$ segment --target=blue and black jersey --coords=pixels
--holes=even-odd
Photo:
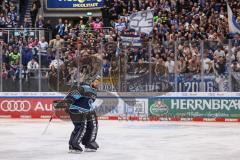
[[[65,98],[65,100],[71,100],[72,102],[69,107],[70,111],[87,112],[88,112],[94,109],[94,106],[92,105],[94,102],[97,96],[97,94],[96,89],[92,88],[89,84],[82,84],[84,85],[79,85],[81,86],[77,88],[79,89],[75,89],[71,91],[70,92]]]

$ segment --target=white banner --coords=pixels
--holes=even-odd
[[[129,26],[132,30],[133,29],[138,32],[142,32],[148,34],[150,34],[152,32],[154,23],[153,18],[153,14],[151,10],[144,10],[146,11],[142,11],[135,13],[133,13],[133,14],[129,16]]]
[[[120,39],[121,37],[121,41],[122,45],[127,46],[131,46],[138,47],[142,46],[141,38],[139,37],[121,36]]]
[[[99,106],[100,104],[100,106],[97,110],[97,112],[102,113],[106,113],[105,116],[117,116],[121,115],[136,116],[147,116],[148,114],[148,100],[147,98],[143,98],[139,99],[131,98],[126,99],[126,98],[123,99],[119,98],[119,101],[117,105],[116,106],[115,99],[116,98],[101,98],[100,96],[100,98],[96,100],[94,105]],[[103,104],[101,103],[104,101],[107,101]]]
[[[227,4],[228,14],[228,18],[229,28],[229,32],[232,33],[239,33],[240,35],[240,27],[236,20],[236,17],[234,16],[232,11],[229,5],[230,4]]]

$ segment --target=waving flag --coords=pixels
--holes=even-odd
[[[142,32],[148,34],[150,34],[152,32],[153,28],[153,14],[151,10],[144,10],[146,11],[142,11],[135,13],[134,12],[131,16],[130,14],[129,21],[129,26],[132,30],[133,29],[138,32]]]
[[[239,33],[240,35],[240,27],[236,20],[236,17],[234,16],[232,11],[229,5],[230,4],[227,4],[228,12],[228,17],[229,29],[230,33]]]

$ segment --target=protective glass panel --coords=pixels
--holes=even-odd
[[[216,42],[210,41],[203,41],[205,42],[201,42],[201,55],[202,67],[201,65],[202,70],[202,74],[201,78],[203,82],[201,88],[202,86],[202,92],[216,92],[218,89],[217,84],[215,80],[215,68],[214,70],[215,63],[214,54]]]
[[[21,45],[19,50],[21,54],[21,75],[20,79],[21,89],[23,92],[38,92],[39,90],[39,69],[41,66],[39,62],[41,57],[39,57],[37,45],[38,45],[38,41],[37,40],[36,41],[34,36],[30,37],[24,37],[24,42],[22,46]]]
[[[213,41],[209,41],[205,47],[208,53],[208,56],[212,57],[213,61],[213,72],[208,76],[209,80],[210,78],[209,83],[213,83],[209,86],[213,85],[213,91],[218,92],[226,92],[230,91],[229,85],[229,65],[230,61],[229,57],[231,53],[229,51],[231,46],[229,46],[228,41],[219,42]]]
[[[4,58],[3,51],[3,47],[4,43],[1,39],[0,44],[0,74],[1,72],[0,81],[0,92],[2,92],[2,80],[3,76],[6,77],[7,75],[6,66],[3,70],[3,56]]]
[[[239,92],[240,90],[240,40],[232,40],[231,43],[232,46],[231,51],[231,79],[232,85],[231,87],[233,92]]]
[[[11,44],[6,43],[3,45],[3,49],[2,54],[3,52],[2,59],[2,91],[5,92],[19,92],[20,90],[20,58],[21,60],[20,54],[19,47]]]
[[[149,70],[150,68],[150,54],[149,50],[151,46],[147,43],[141,43],[137,44],[137,41],[135,45],[135,43],[129,44],[125,44],[123,43],[121,47],[121,56],[125,59],[120,62],[124,64],[123,66],[124,74],[122,77],[121,83],[122,91],[129,92],[145,92],[149,91],[150,81],[151,78]]]
[[[39,71],[42,66],[41,62],[42,57],[39,57],[39,50],[38,45],[39,39],[44,36],[50,38],[51,31],[45,33],[45,30],[27,29],[0,29],[0,38],[4,43],[2,51],[2,62],[1,68],[2,66],[4,71],[2,74],[2,81],[3,85],[2,91],[9,92],[16,92],[20,91],[27,92],[34,92],[41,91],[41,82],[47,86],[46,79],[45,82],[40,80],[41,75]],[[32,62],[36,65],[30,65],[30,62]],[[49,87],[44,87],[47,88]]]
[[[154,86],[155,90],[155,91],[162,92],[167,92],[174,91],[175,83],[175,64],[176,66],[175,57],[175,43],[173,42],[167,43],[163,43],[157,42],[159,43],[154,43],[152,44],[151,57],[151,70],[152,76],[151,81],[151,85]]]
[[[200,44],[201,43],[197,42],[179,41],[177,44],[177,51],[176,49],[177,55],[177,85],[177,91],[180,92],[198,92],[200,91],[201,77],[201,61],[200,48]]]
[[[102,84],[100,90],[101,91],[115,92],[120,91],[120,66],[121,62],[120,61],[120,57],[118,54],[117,43],[115,42],[110,42],[106,41],[102,43],[101,51],[103,54],[102,64],[101,66]]]

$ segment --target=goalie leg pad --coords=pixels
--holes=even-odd
[[[95,112],[93,112],[87,115],[87,125],[86,132],[83,138],[82,143],[83,145],[87,145],[92,142],[95,142],[97,136],[98,130],[98,122],[97,117]],[[98,145],[97,149],[99,147]]]

